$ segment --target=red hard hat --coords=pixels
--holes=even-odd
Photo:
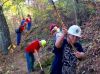
[[[56,25],[58,28],[58,25],[54,23],[51,23],[49,28],[50,30],[51,31]]]

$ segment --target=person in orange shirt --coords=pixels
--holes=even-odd
[[[27,27],[26,27],[28,31],[30,31],[32,23],[31,24],[32,20],[31,22],[31,17],[28,13],[26,20],[27,24]]]
[[[28,45],[25,49],[26,58],[27,64],[28,73],[30,74],[30,72],[34,71],[34,63],[35,61],[34,54],[36,50],[38,53],[41,47],[45,47],[46,45],[46,41],[44,40],[35,40],[33,41],[29,44]]]
[[[24,25],[20,25],[18,29],[15,30],[16,34],[16,41],[17,45],[20,45],[22,32],[26,29],[25,28]]]

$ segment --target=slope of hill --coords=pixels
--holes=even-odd
[[[14,51],[13,53],[9,53],[8,55],[2,55],[0,52],[0,74],[26,74],[27,72],[26,65],[26,61],[24,55],[24,49],[28,43],[29,42],[37,38],[39,39],[43,39],[43,38],[47,40],[48,41],[48,45],[42,50],[44,51],[40,51],[41,61],[43,66],[46,73],[47,74],[49,74],[49,70],[51,62],[52,61],[51,58],[53,55],[51,52],[52,48],[52,37],[50,35],[48,28],[49,28],[48,26],[49,22],[45,22],[45,25],[44,23],[40,23],[38,26],[37,24],[34,26],[37,26],[33,28],[32,31],[29,36],[25,39],[25,32],[23,35],[22,39],[24,39],[22,43],[22,46],[18,46]],[[92,17],[88,19],[88,21],[83,22],[83,25],[81,26],[83,31],[83,39],[81,41],[85,50],[84,50],[86,54],[86,59],[83,61],[79,61],[78,63],[77,70],[77,74],[99,74],[100,72],[100,16],[98,15],[99,16],[95,15],[97,16],[90,16]],[[37,67],[38,65],[36,60],[35,64],[36,63],[36,71],[32,74],[40,74],[40,69],[41,68]],[[49,59],[49,63],[48,61]]]

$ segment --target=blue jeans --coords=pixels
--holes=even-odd
[[[27,28],[28,32],[31,28],[31,23],[28,23]]]
[[[17,40],[16,38],[17,42],[17,45],[19,45],[21,41],[21,32],[20,32],[18,33],[17,34]]]
[[[26,56],[27,65],[28,73],[32,72],[34,70],[34,66],[35,58],[33,53],[29,53],[25,52]]]

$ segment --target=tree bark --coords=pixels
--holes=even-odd
[[[2,4],[0,4],[0,52],[1,50],[3,54],[7,54],[8,52],[8,48],[11,43],[10,34],[9,30],[5,17],[3,13]]]

